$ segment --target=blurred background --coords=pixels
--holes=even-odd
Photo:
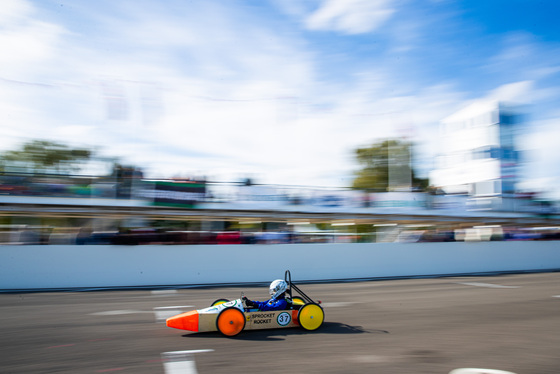
[[[411,211],[437,209],[523,213],[550,219],[557,212],[560,150],[557,146],[560,57],[558,28],[552,16],[557,8],[556,2],[502,1],[364,1],[309,0],[155,2],[151,1],[50,1],[6,0],[1,7],[0,108],[3,114],[0,148],[0,192],[5,196],[112,199],[115,206],[128,199],[139,205],[178,204],[184,207],[210,208],[207,204],[228,203],[227,208],[286,209],[304,205],[312,212],[323,209],[407,208]],[[45,225],[47,221],[3,213],[1,225]],[[109,228],[159,226],[150,222],[100,224]],[[83,227],[92,223],[61,222],[55,225]],[[219,223],[216,230],[230,228],[230,223]],[[281,222],[282,230],[289,229],[287,220]],[[332,225],[332,219],[316,223]]]

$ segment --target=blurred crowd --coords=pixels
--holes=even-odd
[[[211,231],[197,231],[155,228],[143,228],[97,231],[82,227],[50,227],[23,225],[2,225],[0,229],[0,245],[45,245],[49,244],[82,245],[188,245],[213,244],[217,245],[238,244],[277,244],[300,243],[353,243],[392,242],[406,243],[439,242],[511,241],[530,240],[560,240],[560,229],[556,227],[527,228],[509,227],[454,229],[440,229],[434,228],[419,230],[397,229],[381,232],[360,233],[328,230],[308,232],[288,231],[265,231],[243,230]]]
[[[280,231],[276,232],[270,231],[263,232],[243,231],[195,231],[156,229],[152,228],[134,229],[115,231],[93,231],[82,228],[51,228],[20,225],[9,227],[5,226],[0,228],[0,245],[16,244],[35,245],[57,244],[76,245],[159,245],[163,244],[174,245],[227,244],[276,244],[299,243],[330,243],[359,241],[355,235],[347,234],[342,235],[333,233],[313,234]]]

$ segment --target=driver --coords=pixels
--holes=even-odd
[[[250,300],[246,297],[243,297],[243,300],[248,308],[256,308],[260,311],[267,311],[282,310],[287,309],[288,302],[285,297],[288,286],[287,282],[281,279],[277,279],[272,282],[269,287],[269,292],[271,296],[270,300],[264,301],[254,301]]]

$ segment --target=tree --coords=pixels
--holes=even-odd
[[[55,142],[40,140],[34,140],[22,145],[21,150],[16,150],[8,151],[0,156],[0,161],[2,165],[2,169],[11,168],[35,173],[42,172],[69,173],[78,170],[81,162],[89,160],[92,154],[92,150],[81,148],[71,148],[65,145]]]
[[[376,191],[385,191],[398,189],[415,187],[423,189],[428,185],[427,180],[415,177],[411,166],[412,162],[411,143],[399,140],[389,139],[374,144],[368,147],[355,149],[355,154],[356,160],[363,167],[356,172],[356,176],[352,184],[352,188],[356,189]]]

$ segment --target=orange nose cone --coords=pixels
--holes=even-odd
[[[197,310],[187,312],[171,317],[166,320],[166,325],[169,327],[197,332],[199,329],[199,316]]]

